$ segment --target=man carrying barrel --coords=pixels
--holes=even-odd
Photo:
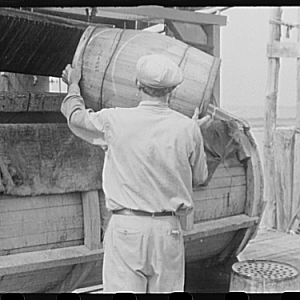
[[[191,213],[193,209],[192,187],[204,183],[207,177],[207,166],[200,126],[203,120],[198,120],[199,110],[196,110],[192,120],[168,107],[168,96],[183,80],[183,75],[179,67],[168,57],[156,54],[142,56],[136,64],[136,84],[141,100],[139,106],[134,108],[117,108],[103,109],[97,112],[85,108],[84,101],[80,94],[79,82],[81,78],[81,72],[68,65],[61,76],[68,85],[68,94],[62,103],[61,110],[67,119],[68,125],[75,135],[93,144],[100,145],[106,150],[103,171],[103,189],[106,196],[106,207],[113,213],[105,234],[104,245],[103,280],[104,292],[165,293],[184,290],[184,246],[182,232],[178,216]]]

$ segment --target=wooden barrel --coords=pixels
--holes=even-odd
[[[232,273],[230,287],[231,292],[265,293],[280,293],[290,291],[299,291],[299,273],[296,268],[288,264],[274,261],[264,260],[249,260],[235,263],[232,267]]]
[[[115,29],[110,29],[89,26],[85,31],[78,45],[73,61],[73,67],[80,64],[82,68],[81,92],[87,106],[96,110],[113,107],[132,107],[137,106],[140,100],[138,96],[138,91],[135,85],[136,73],[135,69],[137,61],[141,56],[149,54],[158,53],[166,55],[179,65],[184,75],[184,81],[172,93],[170,97],[170,107],[188,116],[192,116],[196,106],[201,107],[204,112],[211,98],[211,96],[214,84],[220,63],[220,59],[210,55],[173,38],[160,34],[137,30]]]

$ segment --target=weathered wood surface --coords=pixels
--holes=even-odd
[[[241,213],[240,215],[226,217],[211,221],[204,221],[194,225],[193,230],[189,231],[184,234],[185,238],[187,241],[215,235],[220,234],[231,231],[235,231],[242,228],[246,228],[251,226],[255,224],[259,219],[258,217],[250,217]]]
[[[276,200],[276,227],[278,230],[285,231],[286,230],[293,213],[293,178],[294,174],[293,174],[295,166],[294,163],[294,157],[295,135],[294,130],[276,130],[274,147],[275,153],[275,164],[276,171],[275,178],[276,186],[275,184]],[[294,184],[297,184],[297,179],[295,179]],[[296,171],[299,173],[299,170]]]
[[[296,111],[296,127],[295,134],[294,157],[294,163],[293,184],[293,201],[292,206],[293,214],[295,214],[299,217],[297,218],[300,219],[300,58],[298,55],[297,60],[297,88]],[[300,29],[298,26],[297,31],[297,40],[299,44],[300,42]],[[298,8],[298,22],[300,22],[300,8]]]
[[[255,238],[251,240],[242,252],[241,251],[240,258],[242,260],[272,260],[276,261],[290,264],[297,268],[300,272],[300,253],[299,255],[300,235],[293,235],[281,232],[282,231],[260,228]],[[300,277],[298,283],[298,291],[300,287]]]
[[[114,8],[110,7],[106,8],[101,8],[102,12],[113,12],[127,14],[133,14],[139,16],[151,16],[156,18],[160,18],[182,22],[188,23],[203,24],[226,25],[226,17],[218,15],[218,16],[213,15],[209,14],[192,12],[188,11],[184,11],[170,8],[154,6],[141,6],[137,7],[131,8],[122,7],[118,7]]]
[[[40,93],[30,92],[0,92],[0,112],[59,112],[63,98],[67,95],[60,93],[46,93],[38,92]]]
[[[0,276],[12,274],[22,273],[51,268],[72,265],[91,262],[95,261],[99,259],[103,259],[103,249],[92,250],[88,249],[85,245],[80,245],[82,246],[68,247],[60,249],[54,249],[42,251],[35,252],[34,255],[31,253],[22,253],[13,255],[5,256],[0,256]]]
[[[100,202],[99,195],[97,190],[94,191],[82,192],[82,196],[84,220],[84,242],[85,246],[91,250],[100,249],[101,247],[101,229],[100,206]]]
[[[93,146],[75,136],[71,132],[66,124],[7,124],[5,125],[0,125],[0,163],[2,178],[2,192],[7,194],[24,196],[29,195],[64,193],[76,191],[87,191],[101,188],[102,169],[104,153],[100,147]]]
[[[265,190],[265,199],[268,201],[265,215],[264,216],[264,224],[269,227],[274,227],[275,223],[275,208],[277,200],[275,191],[276,181],[275,183],[276,173],[275,166],[274,143],[275,137],[274,137],[276,126],[277,102],[277,98],[279,79],[279,73],[280,63],[279,58],[275,57],[276,58],[268,57],[268,73],[266,103],[265,108],[264,153]],[[280,25],[276,24],[271,24],[270,35],[270,41],[280,41],[281,34]],[[282,8],[271,8],[270,19],[272,20],[281,21]]]
[[[0,240],[0,255],[10,255],[20,253],[72,246],[83,244],[84,233],[83,232],[83,210],[80,196],[80,192],[67,194],[47,195],[32,197],[0,196],[0,217],[1,221]]]

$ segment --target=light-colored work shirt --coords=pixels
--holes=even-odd
[[[142,101],[136,108],[114,108],[106,109],[96,112],[90,109],[86,109],[78,87],[72,85],[67,96],[62,103],[61,110],[66,117],[70,128],[74,134],[90,143],[107,148],[104,161],[102,183],[103,189],[106,196],[106,205],[109,210],[118,210],[124,208],[154,212],[169,211],[181,213],[189,213],[193,210],[192,188],[204,182],[207,177],[207,167],[201,131],[196,122],[182,114],[169,108],[167,103],[163,103],[159,101]]]

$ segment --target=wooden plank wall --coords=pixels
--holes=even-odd
[[[45,195],[34,197],[25,197],[1,196],[0,201],[0,222],[1,226],[0,237],[0,255],[4,255],[57,248],[79,245],[83,244],[83,215],[82,202],[80,193],[68,193],[70,194],[50,195]]]
[[[195,207],[194,222],[197,223],[201,221],[224,217],[227,216],[231,216],[243,213],[245,208],[246,194],[246,173],[244,165],[237,160],[237,158],[224,161],[225,163],[219,165],[214,174],[207,187],[201,187],[194,190],[193,201],[194,199]]]

